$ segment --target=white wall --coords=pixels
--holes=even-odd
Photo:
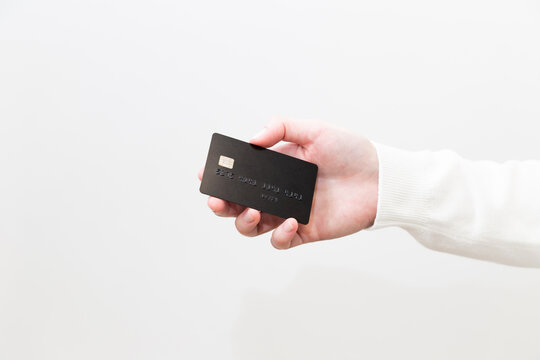
[[[540,355],[540,271],[492,264],[429,251],[398,228],[363,233],[280,252],[271,247],[268,235],[247,239],[236,233],[232,219],[216,218],[206,206],[206,197],[198,192],[197,170],[203,165],[212,131],[218,131],[247,141],[273,114],[324,119],[384,143],[408,149],[451,148],[468,158],[498,160],[540,158],[538,138],[540,107],[540,4],[533,0],[502,1],[464,0],[440,2],[418,0],[346,1],[77,1],[0,0],[0,359],[447,359],[538,359]]]

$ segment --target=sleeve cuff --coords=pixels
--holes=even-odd
[[[432,198],[425,174],[425,168],[429,162],[429,152],[411,152],[372,142],[376,149],[379,162],[379,178],[377,212],[374,223],[368,230],[372,230],[392,226],[415,225],[422,225],[427,223],[428,219],[430,198]]]

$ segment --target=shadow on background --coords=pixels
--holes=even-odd
[[[243,359],[432,359],[540,359],[540,298],[538,288],[529,292],[507,283],[488,286],[477,283],[463,283],[443,288],[421,288],[407,287],[367,276],[336,269],[311,268],[303,270],[279,295],[253,291],[246,293],[240,316],[233,333],[234,358]]]

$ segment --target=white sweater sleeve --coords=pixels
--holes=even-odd
[[[396,225],[406,230],[424,246],[436,250],[479,259],[520,266],[540,267],[540,161],[514,161],[501,164],[488,161],[473,161],[467,160],[448,150],[433,152],[428,151],[412,152],[374,143],[379,159],[379,195],[376,219],[370,230]]]

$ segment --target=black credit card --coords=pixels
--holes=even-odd
[[[214,133],[212,138],[200,188],[201,193],[209,195],[284,218],[294,217],[301,224],[308,224],[310,215],[318,168],[315,164],[271,150],[216,133]]]

